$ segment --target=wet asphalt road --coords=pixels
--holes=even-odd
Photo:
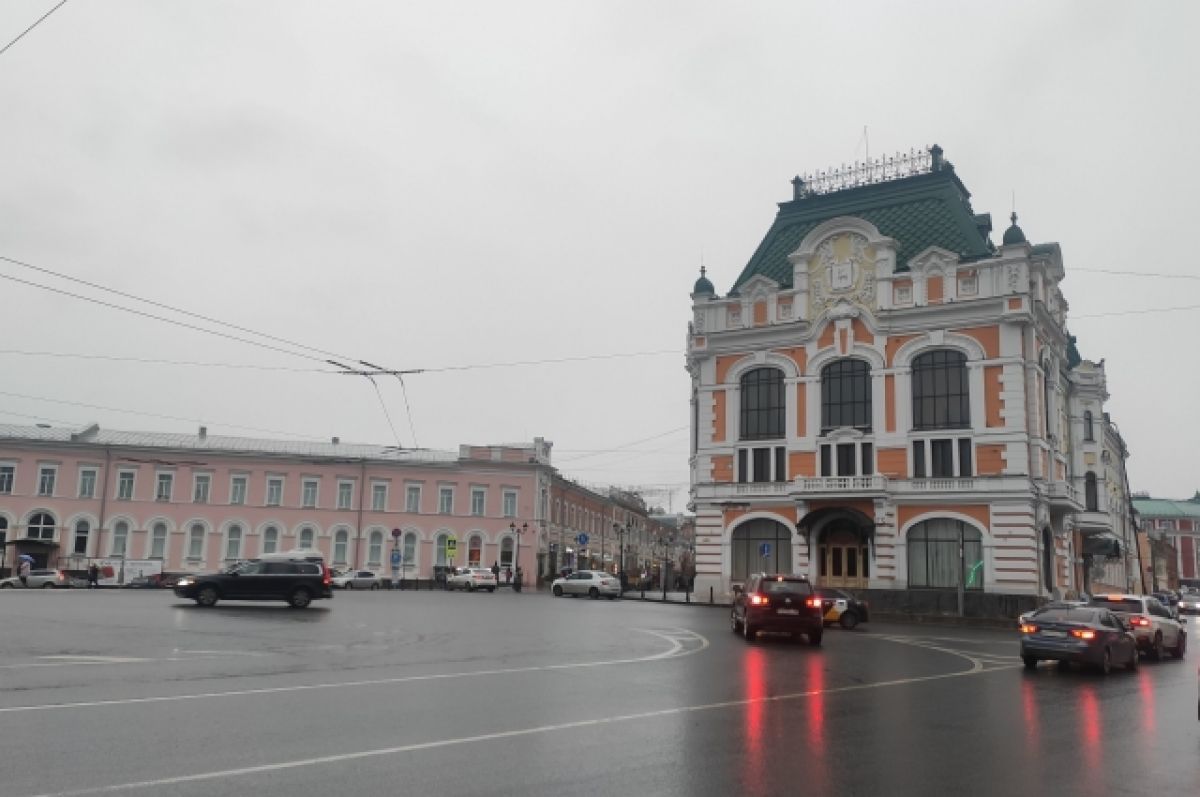
[[[642,603],[555,599],[544,594],[346,593],[301,612],[276,604],[224,604],[206,611],[163,592],[0,592],[0,795],[426,795],[941,795],[1192,795],[1200,792],[1200,743],[1196,659],[1144,663],[1137,673],[1103,676],[1043,666],[1031,674],[1020,669],[1015,632],[873,623],[852,632],[830,629],[820,649],[774,637],[750,645],[729,631],[726,610]],[[1191,619],[1191,640],[1200,642],[1200,623]]]

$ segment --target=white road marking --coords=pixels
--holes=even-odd
[[[637,721],[683,714],[805,699],[811,697],[852,692],[995,672],[999,669],[1012,669],[1017,665],[988,669],[977,663],[969,669],[956,672],[784,694],[679,707],[507,731],[302,759],[164,778],[34,795],[29,797],[71,797],[164,787],[178,784],[213,780],[282,771],[461,745]]]
[[[130,663],[151,661],[151,659],[138,657],[103,656],[99,655],[47,655],[39,657],[40,659],[70,663],[76,662],[83,663]]]
[[[702,635],[683,629],[631,629],[659,637],[671,644],[667,651],[642,657],[591,662],[542,665],[527,667],[419,675],[343,682],[336,682],[176,695],[21,706],[0,707],[0,714],[109,706],[159,703],[254,695],[276,694],[293,692],[370,686],[500,675],[590,668],[626,664],[647,663],[688,656],[707,648],[710,642]],[[685,647],[688,642],[695,643],[695,647]]]

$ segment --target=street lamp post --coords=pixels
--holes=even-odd
[[[515,551],[515,558],[513,587],[514,591],[520,591],[522,572],[520,564],[520,545],[521,535],[529,530],[528,523],[523,523],[519,529],[514,522],[510,523],[510,530],[516,538]]]
[[[623,592],[627,584],[627,576],[625,570],[625,552],[624,537],[626,532],[626,528],[617,523],[613,523],[613,528],[619,539],[619,569],[618,578]]]

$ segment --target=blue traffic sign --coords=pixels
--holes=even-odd
[[[577,538],[577,541],[580,546],[585,546],[588,544],[589,538],[586,533],[580,533]]]
[[[764,558],[770,557],[771,551],[771,543],[764,542],[759,544],[759,554]]]
[[[402,561],[402,553],[398,550],[393,550],[391,553],[391,558],[390,560],[392,565],[400,565]]]

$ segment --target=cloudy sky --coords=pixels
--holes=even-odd
[[[101,424],[105,427],[263,436],[307,436],[452,449],[461,444],[553,439],[556,465],[578,481],[668,490],[650,500],[680,510],[686,504],[688,388],[683,355],[692,286],[702,259],[721,292],[726,292],[790,193],[790,177],[865,157],[939,143],[1000,234],[1014,201],[1029,239],[1062,244],[1073,332],[1085,357],[1107,360],[1112,416],[1130,442],[1132,487],[1165,496],[1189,496],[1200,484],[1182,452],[1200,449],[1194,409],[1200,378],[1194,350],[1200,293],[1192,243],[1200,175],[1195,3],[926,3],[682,2],[385,2],[381,0],[71,0],[0,56],[0,255],[274,336],[263,339],[0,260],[0,421]],[[5,0],[0,5],[1,48],[58,0]],[[399,380],[379,378],[383,404],[365,378],[330,375],[326,358],[425,371]],[[226,339],[19,283],[13,277],[264,343],[291,353]]]

